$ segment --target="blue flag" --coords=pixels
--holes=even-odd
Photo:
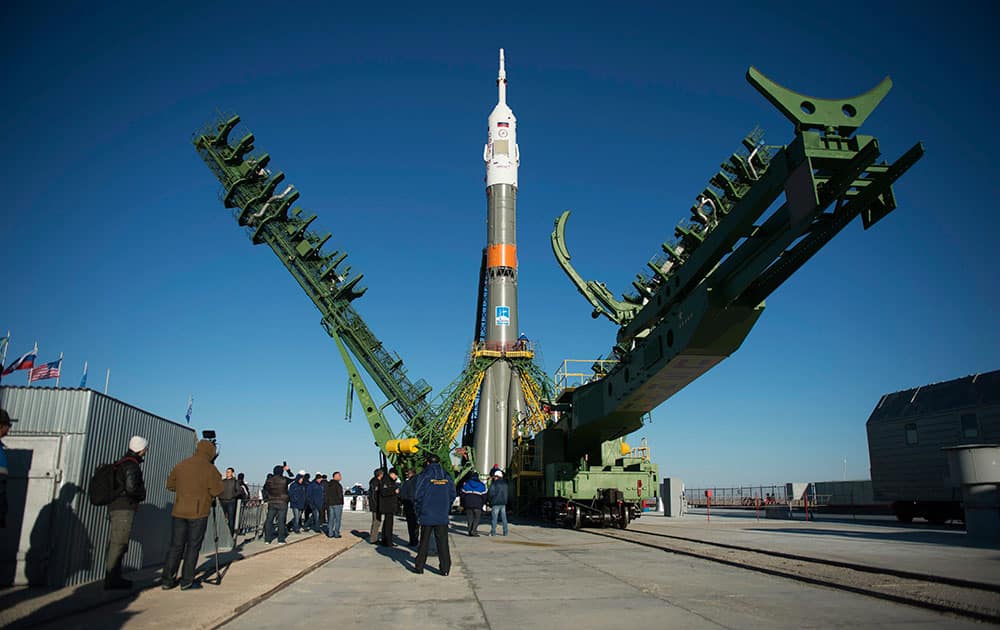
[[[85,388],[86,386],[88,370],[88,362],[85,360],[85,364],[82,377],[80,384],[80,388]]]
[[[189,401],[186,416],[186,420],[188,424],[190,424],[193,408],[193,396],[189,396]]]

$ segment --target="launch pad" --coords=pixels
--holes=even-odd
[[[345,515],[345,538],[332,541],[316,536],[258,555],[251,544],[246,559],[231,564],[221,586],[182,594],[186,605],[178,607],[178,591],[162,591],[151,579],[127,600],[89,601],[89,611],[76,606],[87,594],[70,588],[51,596],[49,605],[62,611],[47,627],[65,629],[103,627],[113,620],[122,628],[174,627],[306,628],[325,618],[340,629],[404,624],[409,628],[501,628],[635,626],[639,627],[774,628],[833,627],[856,625],[951,628],[982,627],[973,617],[931,609],[943,590],[939,584],[927,590],[927,606],[902,604],[857,587],[833,588],[740,566],[741,553],[730,550],[731,563],[714,562],[588,533],[525,523],[514,524],[508,537],[466,537],[460,518],[453,523],[451,537],[453,565],[449,577],[438,576],[433,556],[422,576],[412,575],[413,551],[405,548],[386,549],[367,545],[359,536],[368,526],[367,514],[349,512]],[[996,593],[998,552],[966,546],[961,530],[874,522],[846,522],[842,520],[757,525],[752,516],[719,517],[708,524],[702,514],[692,514],[682,519],[643,518],[641,529],[708,541],[721,539],[743,545],[865,565],[889,588],[901,589],[895,571],[923,573],[932,578],[962,577],[987,587],[959,589],[970,605],[999,615]]]
[[[489,117],[483,157],[486,169],[487,231],[481,264],[473,346],[463,373],[433,402],[427,382],[409,380],[401,358],[387,350],[352,305],[364,292],[339,251],[323,251],[330,236],[311,231],[314,217],[293,206],[299,195],[291,185],[278,192],[285,175],[269,171],[270,155],[255,152],[253,133],[231,146],[229,135],[241,119],[233,115],[208,126],[194,141],[198,153],[225,187],[224,201],[256,244],[268,244],[323,315],[323,326],[337,345],[350,379],[348,407],[356,394],[381,452],[399,469],[418,468],[425,450],[454,465],[451,472],[456,481],[497,467],[511,471],[519,507],[529,507],[567,526],[597,525],[624,528],[640,514],[644,500],[658,498],[657,468],[651,461],[633,455],[622,438],[642,427],[644,416],[737,350],[763,313],[766,299],[859,215],[866,230],[897,208],[893,185],[924,153],[919,142],[892,163],[881,161],[878,139],[855,133],[892,88],[888,77],[864,95],[840,99],[820,99],[785,89],[751,66],[745,78],[794,125],[789,144],[766,144],[759,128],[749,132],[694,199],[688,220],[682,220],[619,300],[603,282],[584,279],[571,264],[565,234],[568,211],[557,219],[550,239],[556,260],[599,317],[603,315],[620,327],[610,353],[614,364],[595,371],[588,383],[559,391],[535,362],[529,340],[518,334],[516,213],[519,155],[516,118],[506,101],[507,81],[503,50],[497,81],[498,102]],[[407,424],[397,435],[382,411],[391,404]],[[355,359],[387,399],[380,405],[373,399]]]

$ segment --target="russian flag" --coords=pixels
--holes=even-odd
[[[19,370],[32,369],[37,355],[37,345],[33,350],[21,356],[12,363],[4,370],[0,376],[5,376]]]

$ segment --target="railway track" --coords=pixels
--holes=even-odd
[[[602,529],[582,529],[586,533],[663,551],[804,582],[866,595],[882,599],[993,623],[1000,623],[1000,586],[968,580],[896,570],[715,542],[639,529],[622,530]]]

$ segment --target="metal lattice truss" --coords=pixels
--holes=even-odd
[[[399,356],[386,349],[351,303],[367,290],[358,286],[363,275],[353,273],[345,263],[347,252],[323,251],[332,234],[319,235],[310,228],[317,215],[309,215],[294,205],[300,196],[293,186],[283,185],[285,174],[270,171],[270,155],[254,152],[254,134],[248,133],[233,146],[228,138],[241,119],[231,114],[206,127],[193,141],[197,151],[224,187],[220,196],[225,206],[234,210],[234,219],[247,230],[253,244],[267,244],[321,312],[323,327],[336,343],[349,375],[348,416],[356,394],[380,449],[406,448],[404,437],[417,438],[421,450],[436,453],[446,462],[470,414],[486,369],[496,360],[531,361],[531,352],[513,358],[471,354],[466,368],[432,405],[427,399],[432,389],[424,380],[411,381]],[[384,408],[391,405],[407,424],[397,437],[384,416]],[[378,406],[360,375],[363,369],[387,399]],[[405,468],[415,452],[391,452],[386,453],[395,464]],[[458,475],[471,468],[474,455],[470,446],[464,451],[467,462]],[[528,368],[528,383],[544,375],[538,369]],[[548,385],[534,385],[524,391],[543,392]],[[543,426],[541,420],[533,411],[531,427]]]

